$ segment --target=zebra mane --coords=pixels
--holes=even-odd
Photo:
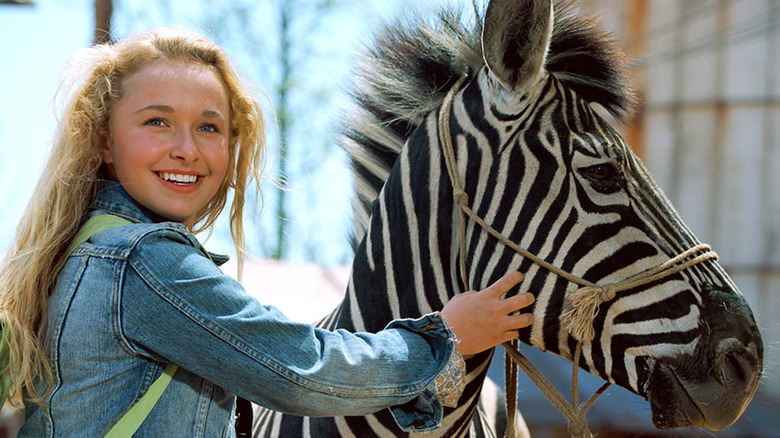
[[[355,183],[355,243],[360,240],[368,223],[371,205],[376,198],[406,140],[428,114],[440,106],[450,88],[461,76],[474,73],[484,65],[481,41],[484,12],[475,5],[470,19],[464,20],[461,13],[446,8],[440,9],[433,19],[413,16],[387,23],[376,32],[372,43],[356,59],[351,93],[352,106],[343,117],[341,145],[350,156]],[[546,62],[547,71],[586,100],[601,105],[619,120],[623,120],[632,109],[634,100],[631,88],[627,82],[628,75],[624,57],[595,17],[580,17],[570,0],[554,1],[555,15],[552,39]]]

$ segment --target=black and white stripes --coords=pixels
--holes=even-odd
[[[593,283],[616,282],[656,266],[699,243],[619,134],[590,107],[597,103],[619,117],[632,106],[620,55],[592,20],[577,18],[568,2],[555,2],[552,34],[516,35],[529,41],[546,40],[548,46],[530,49],[547,51],[546,65],[525,65],[536,57],[511,52],[517,46],[493,42],[484,46],[507,53],[482,54],[478,36],[482,29],[518,29],[519,33],[547,32],[544,28],[505,20],[516,19],[540,20],[527,14],[484,14],[492,19],[465,28],[452,12],[442,12],[435,23],[396,24],[380,32],[375,43],[359,61],[355,82],[355,105],[347,115],[342,144],[351,157],[355,183],[356,253],[345,301],[323,323],[325,327],[378,332],[393,318],[418,316],[440,308],[455,294],[464,291],[459,270],[460,222],[439,141],[438,108],[455,80],[467,74],[468,80],[453,102],[449,128],[462,181],[473,210],[502,234],[545,261]],[[601,306],[594,322],[596,339],[583,345],[582,368],[654,401],[653,377],[658,365],[693,355],[710,341],[704,314],[710,314],[710,291],[741,297],[730,279],[713,260],[664,279],[629,290]],[[473,223],[467,223],[465,239],[467,275],[473,288],[483,288],[511,270],[521,270],[526,276],[518,290],[535,293],[534,324],[520,333],[521,341],[571,360],[576,341],[560,326],[568,295],[578,287],[517,255]],[[323,419],[292,417],[261,410],[255,428],[256,436],[404,436],[386,410],[370,416]],[[498,426],[479,413],[494,412],[495,397],[483,397],[483,412],[475,413],[492,351],[467,360],[468,386],[457,408],[446,410],[441,429],[421,436],[490,436]],[[493,0],[488,7],[545,10],[544,0],[532,8],[524,2]],[[496,71],[541,71],[530,79]],[[482,65],[481,55],[503,65]],[[760,357],[760,338],[753,344]],[[742,317],[750,325],[749,309]]]

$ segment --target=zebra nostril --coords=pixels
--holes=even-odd
[[[716,377],[724,386],[731,387],[740,387],[749,384],[758,366],[758,360],[755,354],[744,346],[740,341],[734,338],[728,338],[720,341],[717,346],[715,363],[716,365],[715,373]]]

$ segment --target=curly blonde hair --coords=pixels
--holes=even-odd
[[[251,184],[260,189],[260,170],[264,157],[265,130],[261,106],[252,93],[253,88],[241,76],[226,53],[206,38],[196,33],[166,29],[161,29],[130,36],[115,44],[99,45],[85,50],[79,74],[71,76],[73,90],[60,120],[50,156],[0,268],[0,316],[7,347],[0,355],[10,355],[10,364],[4,372],[10,373],[14,381],[7,401],[18,405],[23,395],[42,405],[52,388],[53,375],[45,343],[49,293],[57,274],[52,268],[59,265],[66,256],[65,251],[88,213],[104,176],[100,147],[109,126],[108,116],[113,106],[123,98],[125,80],[148,64],[160,60],[181,60],[211,66],[223,82],[228,96],[230,111],[229,162],[225,179],[212,200],[195,217],[193,233],[211,229],[232,195],[229,220],[232,239],[236,247],[240,267],[245,253],[243,222],[245,200]]]

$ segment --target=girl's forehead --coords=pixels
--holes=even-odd
[[[228,105],[228,94],[221,78],[213,67],[195,61],[165,60],[158,60],[144,66],[137,71],[128,76],[124,83],[121,101],[144,99],[162,100],[186,97],[219,106]]]
[[[178,80],[190,78],[211,79],[215,79],[221,83],[222,81],[214,68],[196,61],[163,59],[151,62],[143,66],[136,71],[132,73],[126,78],[125,83],[127,85],[140,80],[147,81],[165,81]]]

